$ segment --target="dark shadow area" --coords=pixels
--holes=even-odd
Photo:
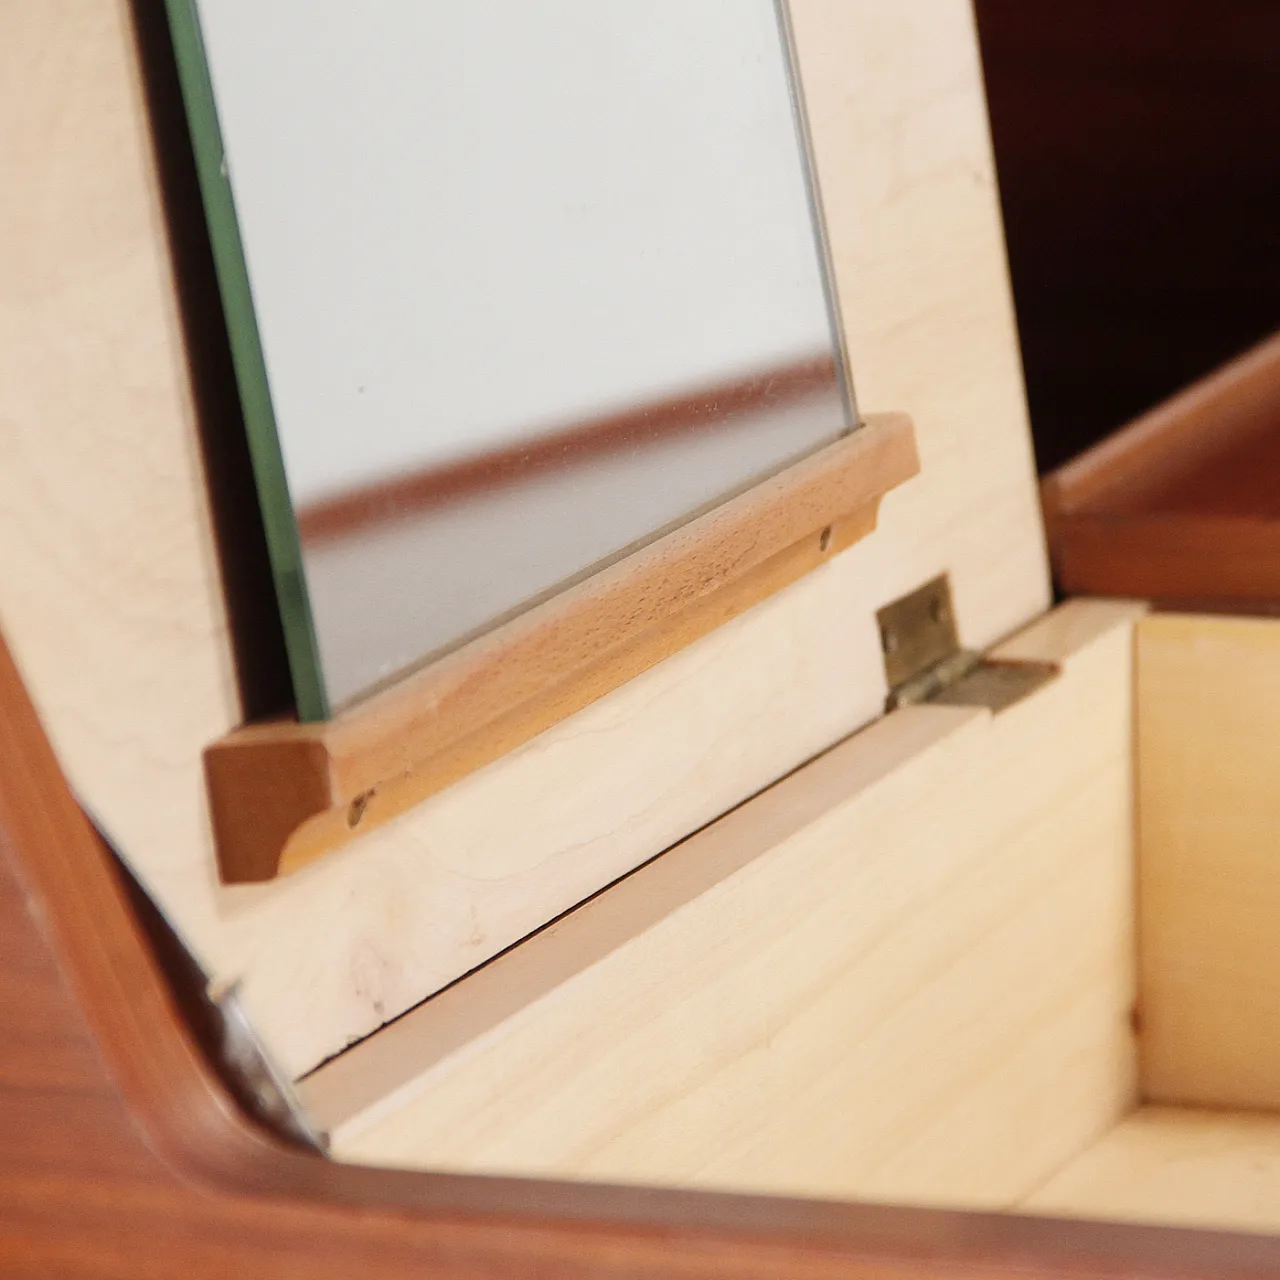
[[[293,692],[263,526],[205,218],[164,6],[151,0],[134,0],[132,12],[166,214],[168,243],[183,323],[188,365],[192,383],[239,686],[246,720],[256,719],[293,707]]]
[[[1272,0],[1060,0],[1054,4],[1012,0],[975,0],[1038,464],[1048,471],[1280,326],[1280,3]]]

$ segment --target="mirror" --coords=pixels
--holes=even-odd
[[[465,0],[325,0],[169,0],[169,11],[302,720],[322,719],[831,441],[856,424],[831,290],[784,10],[773,0]]]

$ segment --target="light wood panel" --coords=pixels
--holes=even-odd
[[[1031,1213],[1272,1233],[1280,1232],[1280,1116],[1147,1106],[1140,1109],[1063,1168],[1041,1188],[1024,1199],[1019,1207]]]
[[[1131,768],[1132,605],[1073,603],[1017,641],[1018,656],[1064,663],[1060,678],[998,716],[973,708],[913,707],[880,721],[307,1079],[303,1095],[319,1121],[334,1127],[334,1153],[358,1162],[976,1206],[1006,1206],[1116,1121],[1135,1101]]]
[[[181,338],[128,19],[124,0],[0,0],[0,371],[0,610],[2,624],[74,785],[214,974],[243,979],[246,1004],[275,1054],[293,1072],[307,1068],[695,829],[878,713],[884,691],[874,610],[944,570],[951,571],[963,640],[986,645],[1043,609],[1048,589],[975,40],[966,0],[887,6],[876,0],[795,0],[793,8],[845,322],[861,408],[913,414],[925,473],[883,504],[879,534],[496,764],[280,886],[217,887],[200,764],[202,749],[240,721]]]
[[[1280,828],[1280,619],[1162,615],[1143,621],[1138,638],[1140,821],[1141,1000],[1144,1094],[1155,1101],[1241,1107],[1280,1108]]]

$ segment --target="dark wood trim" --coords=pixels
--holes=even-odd
[[[204,1060],[113,871],[113,857],[76,806],[7,652],[0,643],[0,989],[4,1010],[0,1062],[0,1268],[6,1276],[113,1277],[296,1277],[307,1280],[419,1277],[657,1280],[676,1276],[752,1280],[940,1280],[959,1277],[1174,1278],[1193,1280],[1280,1275],[1280,1240],[1250,1236],[1042,1221],[1027,1218],[365,1169],[338,1165],[279,1142],[246,1119]]]
[[[976,15],[1036,453],[1045,474],[1280,327],[1280,256],[1275,251],[1275,229],[1280,217],[1280,6],[1272,0],[1227,0],[1208,14],[1202,0],[1065,0],[1043,5],[1017,0],[975,0]]]
[[[904,415],[882,415],[841,439],[326,722],[305,724],[282,718],[239,729],[208,748],[206,768],[220,870],[225,882],[263,881],[282,874],[378,825],[591,703],[793,581],[873,530],[881,496],[915,474],[919,466],[912,426]]]
[[[815,394],[825,387],[839,394],[838,371],[831,355],[821,355],[675,397],[541,433],[525,440],[451,463],[374,482],[304,506],[296,513],[302,542],[313,545],[396,520],[600,456],[626,451],[667,437],[732,427],[736,418],[774,406],[786,405]]]
[[[1280,601],[1280,339],[1278,335],[1203,379],[1048,477],[1041,490],[1054,574],[1064,591],[1170,600],[1222,601],[1245,607]]]

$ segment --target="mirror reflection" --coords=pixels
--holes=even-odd
[[[783,12],[772,0],[605,0],[585,6],[576,0],[378,0],[360,5],[309,0],[199,0],[173,21],[303,718],[321,718],[820,446],[853,426]]]

